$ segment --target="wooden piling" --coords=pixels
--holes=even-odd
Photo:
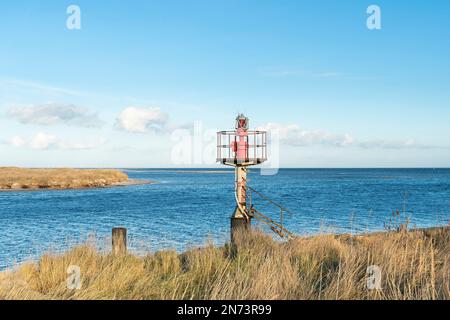
[[[249,230],[251,226],[250,221],[247,221],[247,219],[239,217],[240,218],[232,217],[231,218],[231,230],[230,228],[231,234],[231,243],[233,244],[237,244],[237,239],[236,234],[249,231]]]
[[[125,228],[113,228],[112,231],[112,252],[114,256],[126,255],[127,253],[127,229]]]

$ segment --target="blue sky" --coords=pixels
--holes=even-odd
[[[237,111],[247,113],[253,127],[280,131],[279,157],[281,166],[294,167],[448,167],[450,162],[450,3],[446,1],[339,1],[173,0],[169,1],[28,1],[0,2],[0,165],[41,166],[147,167],[210,166],[205,152],[205,161],[180,164],[175,161],[173,153],[181,141],[174,139],[174,131],[189,129],[194,122],[201,122],[204,130],[212,131],[232,128]],[[73,3],[81,8],[81,30],[68,30],[66,8]],[[381,30],[368,30],[366,8],[373,3],[381,8]]]

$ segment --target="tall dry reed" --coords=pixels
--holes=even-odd
[[[73,249],[62,255],[44,254],[37,263],[27,263],[12,271],[0,273],[0,299],[450,299],[449,279],[450,228],[437,228],[429,230],[390,232],[359,236],[322,235],[308,238],[299,238],[283,244],[260,232],[239,234],[237,246],[216,247],[212,245],[178,254],[174,251],[162,251],[142,257],[130,255],[117,257],[107,254],[99,254],[92,245],[84,245]],[[81,290],[70,290],[67,286],[67,268],[72,264],[81,267]],[[381,288],[369,290],[367,284],[368,278],[367,267],[377,265],[381,271]]]

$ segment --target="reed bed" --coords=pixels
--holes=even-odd
[[[82,188],[103,187],[125,182],[128,180],[128,176],[124,173],[118,170],[90,169],[70,169],[66,168],[56,169],[31,169],[11,167],[0,168],[0,190],[47,189],[75,189]]]

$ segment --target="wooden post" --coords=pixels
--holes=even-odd
[[[237,244],[236,234],[237,234],[241,233],[240,238],[245,234],[241,234],[246,232],[250,229],[250,225],[249,221],[245,220],[247,219],[242,217],[237,218],[235,217],[231,217],[231,243],[233,244]]]
[[[113,228],[112,231],[112,252],[114,256],[126,255],[127,251],[127,229],[125,228]]]

